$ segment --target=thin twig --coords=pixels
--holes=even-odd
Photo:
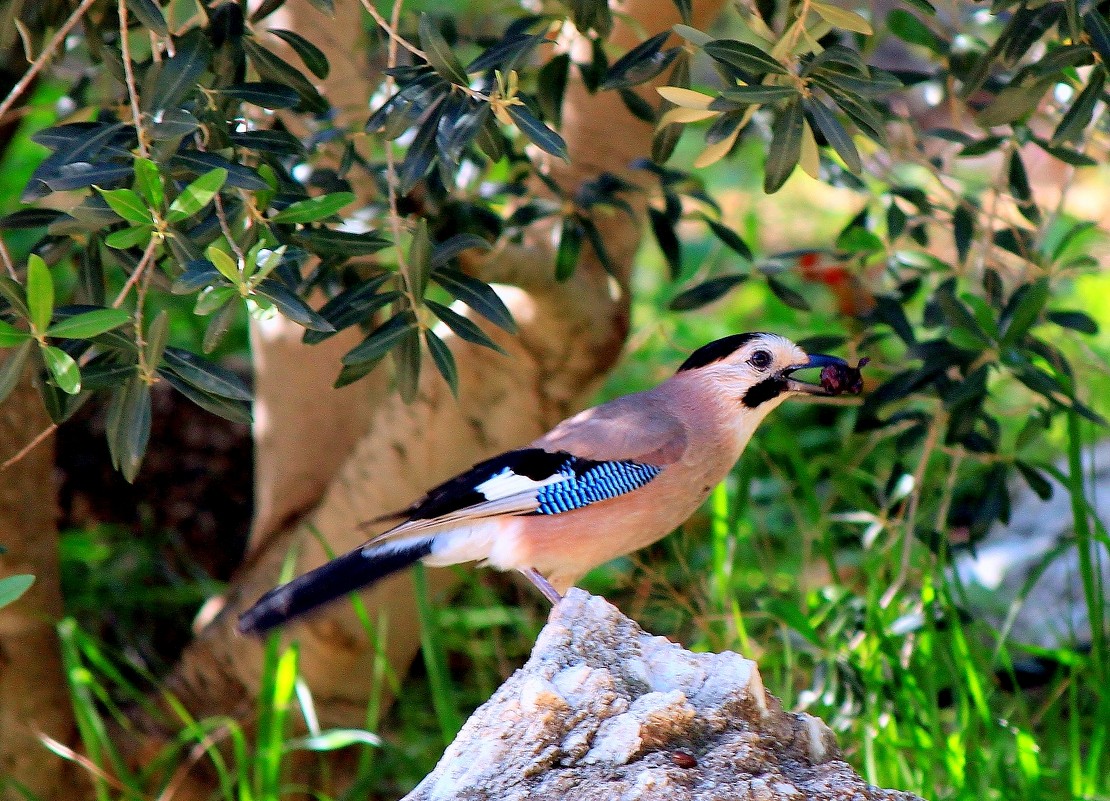
[[[159,239],[152,237],[135,269],[112,304],[112,308],[119,308],[132,288],[142,275],[152,258]]]
[[[230,247],[237,258],[241,270],[246,268],[246,258],[244,254],[232,234],[220,195],[217,193],[213,198],[215,208],[221,231],[228,242]]]
[[[14,86],[0,105],[0,121],[29,85],[34,78],[42,69],[57,49],[65,40],[67,35],[96,0],[83,0],[50,40],[40,55]]]
[[[402,276],[406,294],[413,310],[419,308],[410,276],[409,266],[400,245],[404,226],[398,209],[396,160],[391,139],[383,141],[386,160],[389,218],[399,270]],[[394,0],[391,15],[391,24],[387,24],[374,9],[371,14],[391,36],[387,50],[387,64],[389,68],[395,67],[397,62],[398,43],[411,48],[403,39],[395,34],[403,0]],[[385,85],[387,94],[391,96],[396,85],[392,75],[387,75]],[[364,5],[369,9],[373,6],[368,0],[363,0]]]
[[[144,158],[148,158],[149,152],[145,139],[145,132],[141,122],[141,114],[138,99],[138,93],[134,75],[129,46],[129,35],[127,21],[127,11],[126,0],[118,0],[118,10],[121,52],[127,89],[133,121],[136,132],[140,154]]]
[[[2,237],[0,237],[0,256],[9,275],[14,280],[16,280],[16,274],[13,262],[9,251]]]
[[[5,461],[0,467],[0,472],[5,471],[23,459],[35,448],[56,431],[58,427],[58,423],[52,423],[41,432],[17,453]]]
[[[390,52],[389,59],[391,67],[395,66],[396,50],[396,45],[399,44],[413,54],[422,59],[427,60],[424,52],[409,42],[398,34],[399,14],[400,2],[395,3],[391,17],[391,22],[387,22],[378,11],[371,0],[361,0],[362,4],[378,25],[390,37]]]

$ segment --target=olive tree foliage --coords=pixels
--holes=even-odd
[[[403,398],[415,395],[423,354],[454,389],[458,365],[436,328],[442,323],[460,339],[497,349],[485,324],[513,332],[515,323],[496,291],[465,268],[484,251],[517,241],[537,220],[559,221],[555,279],[571,277],[586,247],[607,263],[595,213],[630,214],[628,196],[651,192],[650,227],[676,277],[683,261],[678,224],[699,223],[735,255],[736,268],[680,288],[672,307],[689,310],[719,298],[744,281],[764,281],[781,300],[805,312],[808,290],[790,272],[798,253],[762,253],[735,230],[699,180],[699,171],[755,139],[765,148],[764,190],[775,193],[795,170],[859,193],[859,210],[821,257],[851,277],[866,302],[844,331],[857,352],[883,352],[888,369],[864,401],[856,427],[889,432],[901,452],[945,448],[957,480],[980,487],[975,531],[1008,514],[1007,478],[1016,469],[1037,492],[1049,491],[1043,474],[1021,455],[1058,416],[1103,422],[1086,402],[1059,339],[1096,332],[1091,317],[1054,303],[1055,290],[1094,264],[1083,248],[1093,228],[1038,192],[1028,163],[1059,162],[1070,170],[1095,166],[1105,151],[1105,88],[1110,37],[1105,5],[1073,0],[1002,0],[935,7],[927,0],[875,5],[808,0],[744,2],[728,39],[686,25],[644,33],[639,47],[614,53],[605,42],[619,8],[594,0],[529,5],[494,34],[470,35],[449,16],[399,13],[394,25],[369,4],[373,46],[386,67],[360,132],[331,126],[329,103],[314,87],[330,68],[309,32],[263,29],[283,0],[172,3],[126,0],[34,10],[21,29],[42,81],[59,48],[58,26],[76,21],[80,33],[50,81],[65,81],[71,116],[33,135],[49,151],[23,193],[25,207],[0,220],[0,230],[31,229],[38,237],[28,254],[8,259],[0,283],[0,346],[10,348],[0,370],[0,395],[7,396],[29,364],[49,416],[59,424],[94,393],[108,399],[107,439],[114,462],[129,480],[140,469],[151,425],[151,385],[162,380],[212,413],[247,421],[251,394],[237,377],[201,354],[171,346],[163,294],[187,295],[207,324],[203,350],[214,350],[243,305],[254,315],[280,314],[304,327],[304,342],[315,343],[356,325],[366,334],[334,367],[337,386],[387,368]],[[573,76],[594,92],[618,92],[633,114],[658,126],[651,156],[638,164],[639,183],[605,174],[569,194],[545,175],[550,160],[567,158],[559,120],[564,91]],[[1018,403],[1029,419],[1016,438],[1005,436],[997,417]],[[670,163],[681,136],[699,139],[693,167]],[[313,157],[325,146],[340,154],[336,164],[313,170]],[[565,45],[572,29],[585,34],[591,46],[573,53]],[[880,478],[875,503],[891,509],[898,500]],[[633,90],[649,81],[663,84],[650,102]],[[993,181],[963,166],[984,156]],[[547,182],[544,197],[525,194],[528,179]],[[352,187],[374,187],[361,209]],[[299,136],[285,123],[292,115],[307,122]],[[274,50],[275,34],[295,57]]]

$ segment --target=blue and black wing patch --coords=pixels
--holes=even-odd
[[[630,492],[650,482],[663,468],[631,460],[601,461],[582,458],[564,451],[551,452],[540,448],[526,448],[508,452],[479,463],[467,471],[429,490],[425,496],[398,514],[412,521],[433,519],[492,501],[523,494],[534,494],[536,507],[530,514],[555,514],[568,511]]]
[[[567,458],[559,469],[559,474],[563,476],[563,480],[544,485],[538,489],[537,498],[539,505],[534,514],[556,514],[569,511],[625,494],[645,485],[658,475],[662,468],[629,460],[617,461],[594,461],[565,454]]]

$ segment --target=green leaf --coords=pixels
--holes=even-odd
[[[490,250],[492,246],[488,240],[474,234],[463,233],[454,235],[447,240],[435,246],[430,259],[430,268],[434,270],[447,265],[453,259],[466,250],[473,249]]]
[[[767,276],[767,282],[769,287],[775,296],[786,305],[792,308],[803,311],[811,311],[811,307],[803,296],[798,292],[772,276]]]
[[[1105,83],[1105,74],[1100,69],[1091,72],[1088,84],[1076,98],[1061,118],[1050,141],[1051,146],[1057,147],[1070,143],[1079,143],[1092,119],[1097,103],[1102,94]]]
[[[672,50],[669,54],[661,52],[663,46],[671,34],[669,30],[655,35],[630,50],[610,67],[599,88],[603,90],[627,89],[642,84],[660,74],[671,62],[678,50]]]
[[[197,213],[207,206],[224,185],[228,175],[227,169],[215,168],[205,173],[189,184],[171,204],[167,217],[170,222],[177,222],[185,219]]]
[[[241,39],[244,51],[262,81],[286,85],[295,90],[300,98],[299,109],[314,113],[324,113],[329,109],[328,103],[305,76],[278,56],[260,45],[250,37]]]
[[[741,274],[732,274],[713,278],[684,291],[671,300],[668,304],[668,308],[677,311],[686,311],[700,308],[721,298],[736,286],[748,280],[748,276]]]
[[[328,77],[330,70],[328,60],[324,52],[311,42],[295,32],[270,27],[269,32],[277,36],[289,44],[302,60],[306,67],[315,75],[322,80]]]
[[[201,316],[207,316],[221,308],[232,299],[241,297],[240,290],[236,287],[221,285],[206,288],[198,294],[194,308],[194,314]]]
[[[524,106],[508,106],[506,110],[519,130],[534,144],[542,150],[550,154],[558,157],[569,163],[569,157],[565,141],[560,135],[535,118]]]
[[[79,369],[75,360],[59,348],[47,345],[42,348],[42,354],[47,367],[58,387],[67,394],[74,395],[81,391],[81,378]]]
[[[141,23],[143,27],[162,37],[168,36],[169,32],[166,21],[160,8],[153,0],[126,0],[127,7]]]
[[[107,416],[107,438],[114,466],[121,471],[128,482],[133,482],[140,466],[148,444],[152,418],[150,386],[136,374],[113,393]]]
[[[969,207],[970,202],[965,200],[959,204],[953,214],[953,234],[960,264],[965,264],[968,256],[975,232],[975,218]]]
[[[802,101],[809,119],[825,138],[828,143],[843,160],[848,170],[855,175],[862,171],[862,163],[857,149],[851,137],[833,113],[821,102],[812,98],[808,98]]]
[[[769,195],[779,190],[792,173],[800,158],[805,117],[800,101],[796,99],[787,103],[775,120],[771,130],[772,138],[766,160],[765,169],[764,189]]]
[[[189,400],[200,407],[220,417],[236,423],[250,425],[252,421],[249,404],[204,392],[186,381],[178,374],[166,368],[159,368],[158,373],[168,383]]]
[[[424,333],[426,344],[437,369],[448,385],[454,396],[458,397],[458,372],[454,357],[447,345],[434,333],[427,329]]]
[[[1082,16],[1083,26],[1089,36],[1091,45],[1098,53],[1104,65],[1110,65],[1110,23],[1097,9],[1093,9]]]
[[[148,223],[134,226],[110,233],[104,240],[105,244],[113,249],[124,250],[137,246],[145,246],[149,241],[152,234],[152,226]]]
[[[422,13],[419,24],[419,41],[429,63],[437,73],[447,81],[460,86],[467,86],[469,82],[468,76],[457,58],[431,19],[426,13]]]
[[[282,315],[304,327],[313,330],[331,333],[335,331],[334,326],[322,317],[310,307],[298,296],[281,283],[273,279],[265,279],[254,288],[252,294],[259,295],[270,300]]]
[[[31,339],[32,335],[28,332],[20,330],[3,320],[0,320],[0,348],[12,347]]]
[[[649,220],[654,237],[662,252],[669,269],[671,278],[675,279],[680,275],[682,266],[681,244],[670,217],[665,212],[649,207]]]
[[[420,217],[410,245],[407,257],[408,278],[411,283],[412,292],[416,298],[423,298],[428,283],[432,245],[428,232],[427,219]]]
[[[556,280],[561,282],[571,278],[578,264],[583,238],[583,232],[580,222],[575,214],[564,218],[561,227],[558,250],[556,255],[555,276]]]
[[[977,114],[977,120],[980,126],[986,128],[1011,123],[1027,117],[1037,106],[1045,93],[1053,85],[1051,81],[1041,80],[1023,84],[1011,84],[1002,89],[990,104]]]
[[[285,84],[268,81],[260,81],[235,84],[220,90],[222,94],[253,105],[272,110],[291,108],[299,102],[299,96],[295,90]]]
[[[813,0],[810,6],[819,16],[831,25],[837,28],[869,36],[873,34],[873,30],[871,24],[857,13],[828,4]]]
[[[980,325],[966,305],[955,296],[954,289],[954,280],[949,280],[937,288],[933,296],[947,324],[953,329],[961,330],[975,339],[982,345],[989,347],[992,343],[991,338]]]
[[[516,325],[508,309],[502,300],[488,284],[457,271],[446,268],[442,268],[432,273],[432,279],[455,298],[463,302],[495,324],[511,333],[515,333]]]
[[[1088,335],[1096,335],[1099,329],[1097,322],[1086,313],[1078,310],[1063,310],[1061,311],[1049,311],[1046,316],[1048,320],[1060,326]]]
[[[788,74],[786,68],[776,59],[768,53],[751,44],[735,40],[722,39],[710,42],[703,46],[703,50],[714,59],[720,62],[737,68],[744,72],[756,75],[764,75],[769,73],[783,75]]]
[[[95,187],[100,194],[116,214],[128,221],[135,224],[144,224],[148,225],[152,223],[152,217],[150,211],[139,194],[130,189],[122,189],[106,190]]]
[[[721,223],[702,214],[703,219],[717,238],[727,247],[737,255],[750,262],[754,257],[750,248],[740,235]]]
[[[420,338],[417,330],[413,329],[404,334],[393,349],[391,355],[394,360],[396,385],[400,396],[405,403],[410,403],[415,400],[418,391],[421,368],[421,360]]]
[[[417,321],[415,315],[410,309],[399,313],[376,328],[357,346],[343,356],[341,361],[345,365],[355,365],[361,363],[375,363],[383,357],[409,333],[417,330]]]
[[[206,328],[202,343],[202,348],[205,353],[212,353],[220,343],[235,321],[242,304],[227,302],[217,309],[212,315]]]
[[[136,157],[134,162],[135,178],[135,186],[140,195],[145,199],[149,207],[161,209],[165,199],[162,178],[158,165],[146,158]],[[134,220],[134,222],[143,222],[146,220]]]
[[[1037,321],[1049,297],[1049,288],[1047,279],[1041,279],[1032,283],[1023,285],[1015,291],[1001,317],[1004,328],[1001,343],[1004,349],[1014,347],[1022,341],[1030,329]]]
[[[838,89],[834,89],[830,94],[838,106],[852,121],[860,131],[884,148],[888,146],[884,121],[873,105],[866,100],[853,96]]]
[[[746,104],[756,104],[773,103],[797,96],[797,89],[792,86],[784,86],[755,84],[753,85],[743,85],[730,87],[721,91],[720,96],[733,103]],[[709,109],[714,109],[715,105],[711,104]]]
[[[1053,488],[1051,484],[1044,476],[1041,472],[1031,465],[1022,461],[1018,460],[1013,463],[1028,485],[1039,498],[1046,501],[1052,497],[1053,493]]]
[[[237,261],[231,256],[215,245],[211,245],[206,250],[205,254],[207,258],[220,274],[236,285],[243,284],[243,279]]]
[[[104,308],[75,315],[59,321],[55,323],[47,329],[46,334],[53,337],[82,339],[96,336],[126,323],[130,320],[130,313],[122,309]]]
[[[11,352],[7,359],[0,366],[0,404],[4,401],[16,386],[22,377],[27,360],[35,345],[34,340],[28,339]]]
[[[239,377],[233,372],[210,362],[184,349],[169,347],[165,349],[165,366],[189,384],[206,393],[229,399],[248,402],[252,399],[250,390]]]
[[[31,586],[35,580],[34,575],[22,574],[17,574],[0,578],[0,608],[5,607],[18,600]]]
[[[197,92],[199,80],[209,65],[212,51],[207,37],[198,27],[183,36],[176,38],[176,51],[174,57],[153,66],[153,87],[143,94],[143,108],[150,113],[176,109],[187,96]]]
[[[164,308],[155,318],[149,326],[145,337],[144,354],[144,361],[147,366],[155,366],[161,363],[168,341],[168,312]]]
[[[431,300],[426,300],[426,305],[455,335],[464,340],[490,349],[502,354],[508,355],[505,351],[492,339],[473,321],[450,308]]]
[[[49,327],[54,308],[54,285],[50,270],[39,255],[32,253],[29,257],[28,261],[26,291],[30,320],[33,330],[38,333],[43,333]]]
[[[312,228],[299,231],[290,238],[292,243],[300,245],[310,252],[323,256],[337,256],[354,257],[368,255],[379,251],[391,244],[390,240],[375,232],[357,233],[324,228]]]
[[[271,218],[271,222],[288,224],[297,223],[301,224],[314,222],[331,216],[354,201],[356,197],[352,192],[337,192],[330,194],[312,198],[293,203]]]
[[[914,15],[905,10],[896,8],[891,11],[887,18],[887,26],[893,34],[907,43],[924,47],[939,55],[946,54],[949,48],[948,43]]]

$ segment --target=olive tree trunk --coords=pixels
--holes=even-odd
[[[26,799],[21,787],[39,798],[60,798],[72,775],[59,767],[58,759],[40,744],[41,734],[67,744],[73,738],[74,724],[53,624],[62,614],[59,580],[55,496],[53,481],[54,448],[52,438],[0,474],[0,543],[6,550],[0,556],[0,578],[16,574],[34,574],[36,583],[16,602],[0,610],[0,800]],[[12,457],[33,437],[51,424],[35,389],[27,376],[0,407],[0,463]]]

